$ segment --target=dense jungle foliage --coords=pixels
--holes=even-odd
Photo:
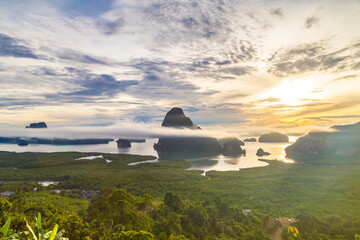
[[[355,235],[360,233],[360,190],[359,159],[352,157],[317,159],[299,159],[297,164],[287,164],[275,161],[267,161],[270,166],[227,172],[209,172],[203,177],[200,171],[187,171],[191,163],[183,160],[148,163],[131,166],[126,165],[131,162],[150,160],[152,156],[140,156],[116,154],[102,154],[105,159],[101,158],[90,160],[74,160],[79,157],[98,155],[98,153],[22,153],[0,152],[0,192],[10,191],[15,192],[10,197],[0,198],[0,209],[1,227],[11,216],[11,231],[26,231],[25,218],[30,221],[41,212],[43,228],[52,230],[56,223],[66,232],[62,236],[71,239],[169,239],[268,239],[274,226],[266,227],[271,219],[278,217],[297,218],[292,224],[300,231],[295,237],[284,228],[283,239],[354,239]],[[45,187],[36,182],[41,181],[56,181],[60,184]],[[104,159],[113,160],[109,164]]]

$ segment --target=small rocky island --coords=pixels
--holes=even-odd
[[[25,140],[21,139],[19,139],[18,144],[18,146],[27,146],[28,144],[29,143]]]
[[[281,134],[277,132],[273,132],[262,135],[259,139],[259,142],[269,142],[276,143],[289,142],[289,140],[288,136]]]
[[[259,148],[256,153],[257,156],[261,157],[262,156],[267,156],[271,154],[269,152],[265,152],[262,148]]]
[[[246,142],[257,142],[256,138],[247,138],[242,141]]]
[[[43,128],[47,128],[47,124],[44,122],[39,122],[37,123],[32,123],[28,126],[24,127],[27,128],[37,128],[35,129]]]
[[[117,142],[117,147],[120,148],[130,148],[131,146],[131,144],[129,140],[127,139],[119,139],[115,142]]]
[[[206,137],[166,137],[164,138],[159,138],[158,142],[154,144],[154,148],[158,153],[160,159],[188,158],[193,158],[207,156],[211,156],[218,155],[222,153],[222,147],[219,143],[216,138]],[[182,109],[177,107],[171,109],[166,115],[162,124],[163,127],[185,128],[189,129],[200,130],[201,128],[193,123],[189,117],[186,117]]]

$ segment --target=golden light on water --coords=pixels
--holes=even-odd
[[[285,148],[290,145],[294,143],[299,138],[295,136],[289,136],[289,142],[284,144],[280,146],[280,154],[274,159],[285,163],[295,163],[295,161],[291,159],[286,157],[286,155]]]

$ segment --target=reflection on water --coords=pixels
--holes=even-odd
[[[112,162],[112,160],[105,159],[103,156],[104,155],[100,155],[96,156],[90,156],[78,158],[74,159],[77,160],[93,160],[98,158],[102,158],[108,163]]]
[[[127,165],[131,166],[138,165],[140,164],[147,163],[155,163],[160,161],[157,159],[152,159],[154,160],[150,160],[138,162],[132,162]]]
[[[202,159],[194,161],[190,162],[192,163],[192,169],[202,169],[206,167],[210,167],[215,166],[218,162],[217,160],[205,159]]]
[[[294,161],[285,157],[285,147],[292,143],[270,143],[246,142],[242,148],[246,150],[246,156],[243,155],[234,157],[235,156],[225,156],[221,155],[209,157],[204,157],[200,158],[192,157],[187,158],[187,160],[191,161],[192,165],[191,169],[208,171],[212,170],[221,171],[226,171],[237,170],[247,168],[266,166],[268,163],[258,160],[259,158],[263,159],[274,160],[274,159],[288,163],[293,163]],[[33,144],[23,147],[13,144],[0,144],[0,151],[31,152],[64,152],[68,151],[102,153],[120,153],[158,156],[156,151],[153,148],[154,143],[156,143],[158,139],[146,139],[146,143],[132,143],[132,148],[118,148],[115,141],[108,144],[82,145],[49,145]],[[267,152],[272,153],[269,156],[257,157],[256,152],[258,148],[262,148]],[[290,136],[290,141],[295,141],[296,138]]]
[[[267,166],[269,163],[257,160],[259,159],[276,160],[288,163],[294,163],[294,161],[290,159],[286,158],[284,149],[292,143],[268,143],[250,142],[246,142],[242,148],[246,149],[246,156],[242,155],[237,157],[226,156],[220,155],[211,159],[216,161],[216,164],[209,166],[200,166],[194,165],[189,169],[209,171],[213,170],[220,171],[229,171],[242,169],[247,168]],[[266,152],[270,152],[272,155],[260,157],[256,156],[256,152],[259,148],[263,148]],[[202,159],[191,159],[192,163]]]
[[[59,184],[61,182],[53,181],[38,181],[37,183],[41,185],[46,187],[52,184],[55,185]]]

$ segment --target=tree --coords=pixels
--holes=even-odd
[[[164,200],[164,204],[172,210],[176,212],[178,212],[182,210],[183,206],[183,202],[181,198],[177,195],[170,192],[167,192],[165,195]]]

